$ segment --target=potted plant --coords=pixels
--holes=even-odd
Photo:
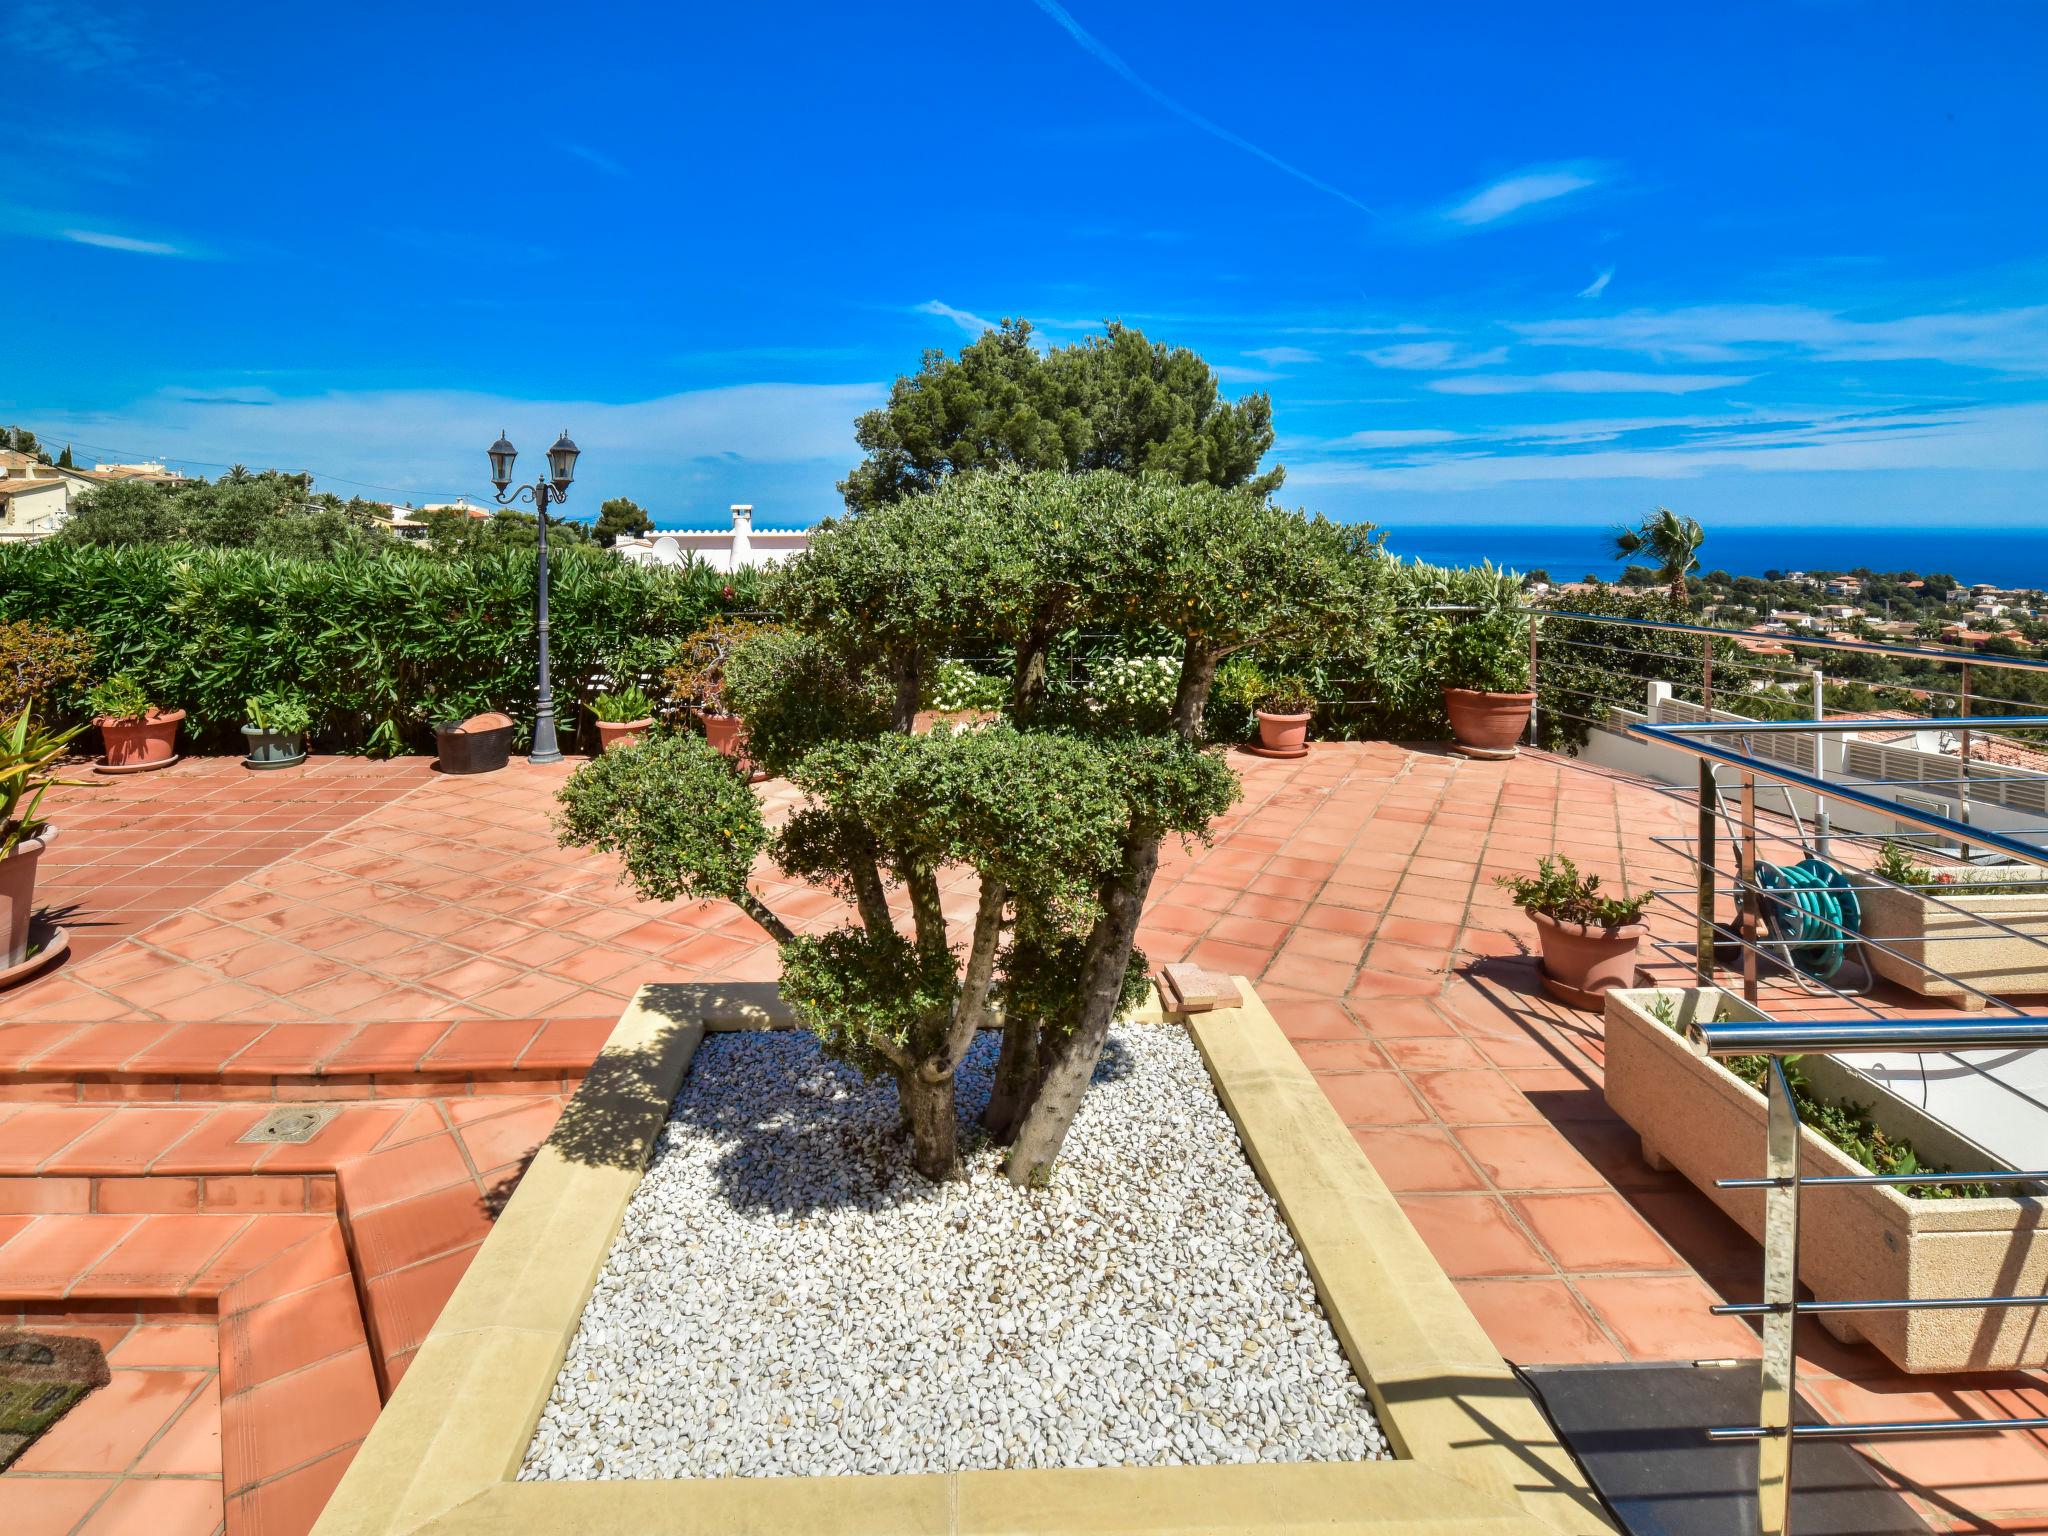
[[[40,804],[49,787],[80,782],[57,778],[53,768],[82,727],[51,733],[36,724],[26,704],[11,722],[0,728],[0,987],[21,979],[56,957],[64,945],[61,929],[37,935],[32,924],[34,890],[39,859],[56,830],[39,816]]]
[[[163,710],[152,704],[146,691],[129,673],[117,673],[97,685],[89,694],[88,705],[104,742],[104,758],[97,771],[117,773],[142,771],[166,767],[178,760],[175,749],[178,727],[186,717],[185,710]]]
[[[245,701],[249,722],[241,728],[248,748],[244,761],[246,767],[257,770],[275,769],[302,763],[307,755],[305,739],[311,725],[311,711],[302,699],[294,695],[274,692],[252,697]]]
[[[515,729],[513,720],[502,712],[487,710],[475,712],[475,698],[451,695],[430,706],[429,717],[434,723],[439,771],[450,774],[471,774],[489,772],[504,768],[509,761]]]
[[[1257,698],[1254,708],[1258,726],[1259,744],[1267,753],[1295,757],[1307,755],[1306,737],[1315,705],[1314,695],[1306,681],[1296,676],[1286,675],[1267,681]]]
[[[1535,696],[1531,688],[1528,617],[1504,602],[1463,617],[1451,627],[1443,649],[1443,697],[1456,749],[1472,757],[1504,758],[1515,756],[1517,740],[1528,726]]]
[[[1998,997],[2048,994],[2048,872],[2033,866],[1925,865],[1903,844],[1885,841],[1868,885],[1861,889],[1861,932],[1872,941],[1860,951],[1877,974],[1922,996],[1947,998],[1966,1010],[1983,1008],[1986,994]]]
[[[1547,991],[1573,1007],[1600,1009],[1604,991],[1634,983],[1638,945],[1648,927],[1639,920],[1654,894],[1647,892],[1626,899],[1601,895],[1598,875],[1581,875],[1573,860],[1564,855],[1541,856],[1535,876],[1497,876],[1496,883],[1510,889],[1514,904],[1528,914],[1537,928],[1541,957],[1541,978]]]
[[[618,691],[599,693],[589,706],[594,717],[602,751],[635,743],[652,727],[656,703],[638,686],[629,686]]]
[[[689,709],[712,745],[722,754],[738,762],[746,761],[745,724],[728,706],[725,690],[725,667],[735,650],[768,627],[749,621],[719,617],[680,642],[662,679],[669,692]]]
[[[1885,1297],[1981,1297],[2038,1291],[2048,1273],[2048,1201],[2024,1183],[1850,1186],[1804,1201],[1799,1218],[1799,1277],[1822,1302]],[[1609,1105],[1641,1138],[1644,1160],[1654,1169],[1675,1168],[1708,1199],[1757,1239],[1765,1233],[1764,1191],[1720,1187],[1722,1179],[1753,1178],[1763,1166],[1768,1105],[1759,1088],[1768,1064],[1763,1056],[1709,1059],[1688,1036],[1695,1023],[1763,1020],[1761,1012],[1718,988],[1615,989],[1605,995],[1603,1092]],[[1782,1061],[1801,1116],[1801,1166],[1804,1177],[2004,1170],[2014,1166],[1916,1102],[1837,1057],[1807,1054]],[[2039,1327],[2038,1309],[1947,1308],[1814,1314],[1837,1339],[1864,1338],[1907,1373],[2036,1369],[2048,1363],[2048,1331]]]

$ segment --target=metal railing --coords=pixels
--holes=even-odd
[[[1764,1194],[1762,1301],[1716,1305],[1714,1313],[1761,1320],[1760,1407],[1755,1424],[1708,1429],[1710,1442],[1753,1441],[1757,1446],[1757,1529],[1761,1536],[1787,1536],[1794,1483],[1793,1448],[1806,1439],[1870,1439],[2048,1428],[2048,1416],[1836,1423],[1793,1421],[1797,1376],[1796,1328],[1801,1315],[2045,1306],[2048,1296],[1896,1297],[1800,1301],[1798,1293],[1800,1211],[1803,1191],[1874,1185],[1905,1187],[1948,1184],[2027,1185],[2043,1180],[2044,1170],[1806,1176],[1802,1173],[1801,1116],[1782,1058],[1880,1049],[1922,1053],[2048,1047],[2048,1018],[2014,1009],[2014,1017],[1944,1021],[1882,1016],[1792,1024],[1776,1020],[1693,1022],[1687,1032],[1710,1057],[1766,1056],[1766,1157],[1763,1177],[1716,1180],[1722,1189],[1761,1189]],[[2048,867],[2048,848],[1859,788],[1828,781],[1757,754],[1748,743],[1758,734],[1855,730],[1870,721],[1787,721],[1631,725],[1629,734],[1699,758],[1699,842],[1691,855],[1697,869],[1695,966],[1702,986],[1715,986],[1718,942],[1729,936],[1741,947],[1744,997],[1754,1008],[1759,996],[1759,962],[1769,951],[1762,930],[1766,904],[1787,899],[1759,881],[1758,780],[1812,793],[1859,804],[1934,835],[1991,850],[2025,863]],[[1739,918],[1732,935],[1717,921],[1716,823],[1723,812],[1715,768],[1733,768],[1740,778],[1734,893]],[[2037,723],[2032,717],[1975,717],[1978,728]],[[1971,917],[2038,945],[2041,939],[1974,912]],[[1889,947],[1837,923],[1842,942]],[[1947,977],[1981,998],[2001,1002],[1968,983]],[[1915,722],[1935,727],[1960,724],[1959,718]],[[1923,898],[1946,905],[1946,898],[1922,890]]]

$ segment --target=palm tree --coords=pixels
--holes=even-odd
[[[1614,558],[1626,561],[1645,553],[1657,562],[1659,579],[1667,583],[1673,600],[1683,605],[1688,599],[1687,576],[1698,567],[1698,553],[1706,537],[1700,523],[1660,506],[1636,527],[1617,526],[1612,533]]]
[[[245,465],[238,463],[231,466],[224,477],[226,483],[239,484],[245,483],[253,478]]]

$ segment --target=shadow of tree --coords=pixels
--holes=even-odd
[[[536,1149],[522,1157],[513,1169],[490,1186],[479,1199],[479,1206],[487,1221],[495,1223],[503,1213],[537,1154]]]

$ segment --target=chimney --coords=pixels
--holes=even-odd
[[[753,508],[752,504],[732,504],[730,508],[732,520],[731,549],[729,570],[736,570],[752,563],[751,539]]]

